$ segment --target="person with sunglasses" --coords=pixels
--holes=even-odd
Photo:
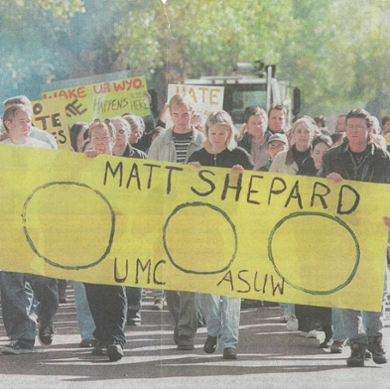
[[[132,158],[147,159],[147,154],[142,151],[137,149],[133,147],[130,143],[131,130],[129,122],[122,117],[117,116],[110,119],[115,128],[116,132],[116,136],[115,143],[113,149],[113,155],[118,156]]]
[[[126,340],[124,329],[127,307],[127,298],[124,286],[106,285],[101,285],[85,283],[86,294],[91,313],[96,327],[93,334],[97,342],[96,346],[92,349],[92,355],[97,356],[107,355],[110,361],[119,361],[123,356],[123,350]],[[114,126],[109,119],[104,120],[96,119],[89,127],[89,134],[91,145],[91,149],[85,152],[88,157],[95,158],[100,154],[109,155],[113,155],[113,149],[116,139],[116,131]]]
[[[115,128],[116,134],[115,143],[113,147],[113,155],[121,157],[144,159],[148,158],[146,153],[137,149],[131,145],[131,135],[132,133],[129,121],[119,115],[110,119]],[[141,312],[140,312],[142,300],[142,288],[127,287],[126,292],[128,303],[127,317],[126,322],[128,326],[141,326]],[[131,117],[135,115],[127,115]]]

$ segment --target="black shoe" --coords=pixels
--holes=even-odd
[[[194,345],[194,340],[187,337],[181,336],[178,337],[177,349],[180,350],[192,350],[195,348]]]
[[[382,337],[380,334],[379,336],[373,337],[369,337],[368,340],[368,350],[371,352],[373,361],[377,364],[384,364],[388,362],[386,352],[383,347],[382,341]]]
[[[108,356],[110,361],[114,362],[120,360],[124,355],[122,346],[118,343],[115,342],[107,346],[107,356]]]
[[[217,347],[217,336],[211,336],[209,334],[204,345],[203,349],[206,353],[211,354],[215,352]]]
[[[195,347],[193,343],[191,342],[187,342],[179,341],[177,348],[177,350],[193,350]]]
[[[106,355],[106,345],[102,343],[104,342],[98,341],[97,342],[91,353],[91,355],[96,356],[102,356]]]
[[[343,352],[344,342],[336,340],[335,339],[330,347],[330,352],[338,354]]]
[[[95,347],[97,343],[98,342],[94,339],[84,339],[80,342],[79,347],[82,348],[88,348]]]
[[[40,342],[43,347],[46,347],[52,344],[53,339],[54,335],[54,331],[52,326],[48,326],[42,327],[40,325],[39,332],[39,336],[38,334],[39,340]]]
[[[332,331],[330,327],[324,327],[323,330],[325,334],[325,338],[323,342],[320,344],[320,348],[326,348],[324,349],[330,348],[333,342],[332,341],[333,332]]]
[[[129,326],[141,326],[141,314],[139,311],[133,310],[129,310],[127,314],[127,319],[126,324]]]
[[[237,359],[237,356],[236,349],[232,347],[228,347],[223,349],[223,359]]]
[[[347,360],[347,365],[351,367],[362,367],[364,366],[365,356],[365,351],[366,349],[364,345],[354,342],[356,343],[352,343],[351,348],[351,354],[349,358]]]
[[[330,347],[334,344],[332,344],[332,340],[330,338],[329,340],[325,339],[322,343],[321,342],[319,347],[325,349],[332,348]]]

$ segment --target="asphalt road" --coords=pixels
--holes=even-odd
[[[317,389],[356,389],[381,389],[390,388],[390,365],[377,365],[369,360],[364,368],[348,368],[345,361],[349,354],[348,348],[343,354],[335,355],[319,347],[320,339],[306,338],[299,332],[286,331],[286,325],[280,322],[280,309],[276,307],[261,307],[242,310],[237,360],[223,360],[220,347],[213,355],[204,354],[202,347],[206,337],[206,328],[200,328],[196,338],[196,349],[191,351],[178,351],[173,342],[173,323],[168,311],[152,311],[151,291],[144,298],[142,312],[142,325],[138,327],[126,327],[127,342],[124,359],[113,364],[104,357],[90,356],[90,349],[77,348],[80,338],[78,334],[72,288],[67,291],[69,303],[61,305],[56,322],[56,335],[52,346],[44,348],[37,344],[33,353],[16,356],[0,355],[0,388],[14,389],[67,388],[83,389],[120,388],[154,388],[239,389],[254,388],[271,389],[282,388]],[[0,319],[0,346],[8,342]],[[385,344],[390,351],[390,328],[385,328]]]

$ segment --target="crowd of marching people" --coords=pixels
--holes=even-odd
[[[328,131],[324,116],[314,118],[304,115],[294,116],[291,127],[287,125],[287,111],[283,105],[273,105],[268,112],[258,106],[245,108],[243,127],[238,131],[229,114],[222,110],[212,112],[206,119],[202,114],[194,112],[192,102],[188,97],[177,94],[170,98],[156,124],[153,119],[146,122],[142,118],[130,113],[108,119],[95,119],[91,123],[77,122],[69,129],[72,152],[84,153],[89,158],[97,158],[100,154],[128,158],[148,159],[176,163],[189,163],[196,167],[207,166],[228,168],[233,171],[256,170],[294,175],[317,176],[338,182],[344,179],[377,183],[390,183],[390,155],[387,151],[387,145],[390,141],[390,115],[382,118],[382,126],[364,109],[357,108],[338,116],[335,131]],[[0,349],[1,354],[12,355],[32,352],[36,336],[43,346],[51,346],[54,335],[54,320],[60,302],[66,302],[66,281],[35,275],[0,271],[1,304],[4,326],[10,341]],[[384,284],[382,312],[374,312],[285,304],[280,304],[281,318],[290,330],[301,330],[307,337],[320,330],[326,335],[319,347],[330,348],[331,353],[341,353],[345,344],[350,346],[351,354],[347,361],[348,366],[362,367],[366,358],[372,358],[377,365],[387,363],[387,356],[383,346],[384,306],[386,299],[386,280],[378,280]],[[142,288],[73,282],[78,324],[81,339],[80,347],[91,347],[92,355],[107,356],[110,361],[121,360],[126,341],[125,325],[141,325]],[[220,341],[224,359],[237,359],[240,313],[243,305],[252,303],[239,298],[190,292],[153,290],[155,310],[162,310],[166,304],[174,320],[173,339],[179,350],[193,350],[197,329],[201,324],[207,327],[207,338],[203,348],[206,353],[214,353]],[[1,144],[24,147],[57,149],[56,140],[52,135],[33,126],[31,101],[23,95],[5,100],[2,121]],[[170,128],[165,128],[168,113],[173,124]],[[390,218],[384,216],[384,222],[390,229]]]

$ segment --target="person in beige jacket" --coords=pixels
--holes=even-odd
[[[315,122],[309,117],[305,117],[296,121],[290,131],[290,140],[292,144],[289,150],[278,153],[273,160],[269,170],[271,172],[295,175],[298,173],[300,167],[304,160],[310,157],[312,140],[313,140],[315,134],[316,128]],[[287,330],[298,330],[298,321],[295,314],[295,305],[291,304],[280,304],[282,311],[282,321],[287,322]]]
[[[269,171],[272,172],[296,175],[303,161],[310,156],[311,148],[311,144],[315,134],[315,124],[310,119],[305,117],[296,121],[291,130],[291,138],[292,147],[287,151],[283,151],[276,155],[272,163]]]

